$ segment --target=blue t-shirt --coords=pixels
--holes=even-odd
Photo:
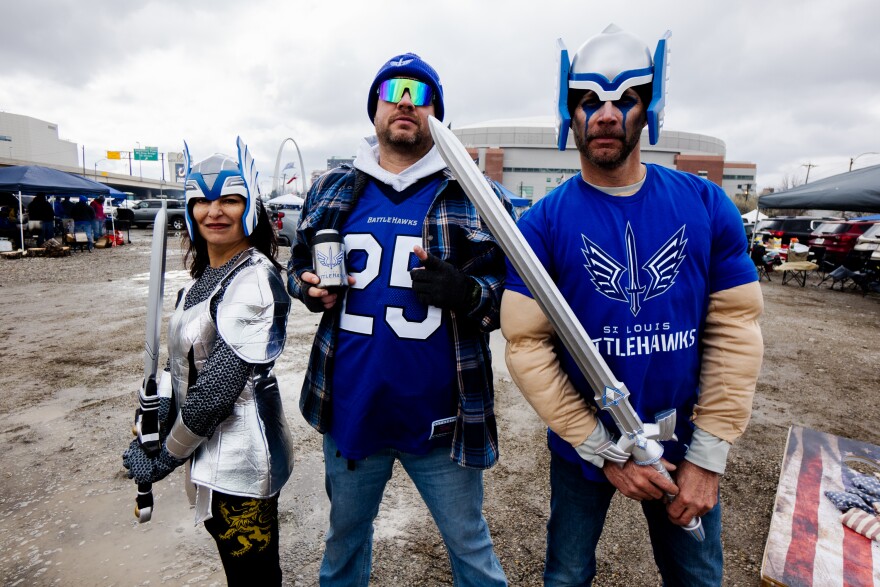
[[[670,409],[676,409],[676,441],[664,441],[666,459],[674,463],[682,460],[694,429],[689,419],[699,394],[701,355],[700,343],[710,294],[757,280],[756,270],[748,255],[741,217],[732,202],[719,187],[697,176],[649,164],[645,181],[638,193],[625,197],[607,195],[587,184],[578,174],[535,204],[517,224],[617,378],[627,384],[632,405],[645,423],[653,422],[655,414]],[[547,432],[550,449],[570,461],[580,463],[587,479],[606,480],[602,472],[579,457],[573,447],[551,431]],[[594,394],[568,352],[560,345],[560,363],[578,391],[592,403]],[[506,288],[532,297],[508,261]],[[610,414],[600,410],[599,417],[612,433],[619,432]]]
[[[450,445],[457,406],[456,367],[452,338],[447,326],[448,314],[419,302],[413,290],[409,270],[420,266],[412,247],[422,245],[423,222],[439,187],[439,179],[435,176],[421,181],[399,193],[384,185],[370,181],[342,229],[348,273],[356,278],[356,285],[347,289],[344,298],[334,359],[331,434],[344,458],[362,459],[382,449],[391,448],[410,453],[423,454],[438,446]]]

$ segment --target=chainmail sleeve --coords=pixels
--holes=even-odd
[[[252,366],[237,356],[221,337],[217,337],[215,345],[203,368],[198,374],[194,383],[189,386],[184,403],[180,410],[183,422],[191,432],[204,438],[210,438],[219,424],[231,415],[235,402],[243,390]],[[229,264],[235,264],[235,258],[219,269],[208,268],[204,274],[188,293],[184,302],[187,308],[205,299],[213,290],[219,280],[223,279],[223,285],[211,301],[210,308],[212,317],[216,322],[217,308],[226,290],[226,286],[231,282],[237,272],[250,264],[246,263],[235,268],[229,278],[224,279]]]
[[[195,384],[190,386],[180,413],[184,423],[193,433],[206,438],[211,437],[219,424],[231,415],[235,402],[243,390],[252,366],[239,358],[223,340],[219,337],[203,369],[198,375]]]

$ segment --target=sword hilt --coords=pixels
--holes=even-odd
[[[135,430],[140,445],[148,455],[155,455],[161,447],[160,441],[158,415],[159,399],[155,377],[146,378],[139,395],[139,407],[136,411],[135,420]]]
[[[702,543],[705,539],[705,531],[702,525],[701,518],[697,516],[694,516],[689,523],[681,527],[692,536],[697,541]],[[668,471],[659,460],[650,465],[668,480],[674,483],[674,481]],[[668,502],[672,502],[676,496],[666,493]]]
[[[138,491],[136,499],[136,506],[134,512],[139,523],[145,523],[150,521],[154,503],[152,491],[152,483],[138,483]]]

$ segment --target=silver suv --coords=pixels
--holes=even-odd
[[[174,230],[183,230],[186,226],[184,214],[184,204],[181,200],[169,199],[165,200],[161,199],[148,199],[137,202],[131,209],[132,214],[131,221],[132,225],[136,227],[145,227],[153,223],[156,215],[161,208],[164,201],[167,205],[168,223]]]

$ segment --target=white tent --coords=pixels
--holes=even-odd
[[[767,214],[760,213],[757,208],[756,209],[742,215],[742,217],[746,222],[751,223],[756,223],[757,220],[762,220],[768,218]]]
[[[291,194],[284,194],[265,202],[268,204],[279,206],[291,206],[300,208],[304,202],[304,198]]]

